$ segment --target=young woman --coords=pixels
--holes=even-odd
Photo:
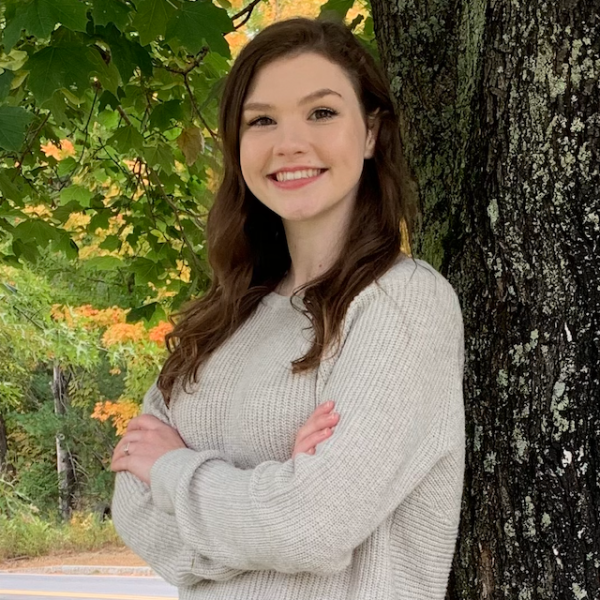
[[[463,341],[460,306],[450,284],[429,265],[402,255],[400,221],[410,222],[397,121],[384,76],[369,55],[345,27],[333,23],[296,19],[269,26],[247,45],[234,64],[222,98],[220,130],[224,151],[224,178],[209,217],[208,236],[213,283],[206,295],[188,308],[169,339],[170,356],[144,400],[144,414],[133,420],[114,452],[112,468],[118,472],[112,517],[123,539],[163,577],[178,587],[183,600],[420,600],[443,599],[458,527],[464,459],[464,420],[462,398]]]

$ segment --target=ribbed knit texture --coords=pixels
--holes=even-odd
[[[312,333],[308,319],[290,304],[290,299],[273,293],[263,299],[253,316],[202,366],[198,384],[186,393],[177,384],[169,410],[154,384],[144,399],[144,410],[177,428],[189,448],[170,451],[152,467],[150,488],[128,473],[117,474],[112,519],[124,541],[168,581],[179,587],[181,600],[443,600],[458,528],[464,461],[464,412],[462,399],[463,331],[459,302],[449,283],[426,263],[405,258],[355,297],[346,314],[339,351],[326,357],[315,372],[293,375],[290,364],[309,350]],[[319,404],[333,399],[341,418],[332,436],[317,447],[316,455],[301,454],[291,459],[297,432]]]

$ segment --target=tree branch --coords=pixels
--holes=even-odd
[[[22,171],[22,163],[25,157],[31,150],[34,141],[37,137],[42,128],[45,126],[50,117],[50,112],[44,117],[41,123],[30,138],[25,149],[21,155],[18,160],[19,171]]]
[[[206,122],[201,113],[194,98],[193,93],[189,84],[188,77],[187,75],[184,75],[184,83],[194,110],[198,118],[206,129],[208,130],[217,148],[222,151],[221,145],[217,135],[209,126]]]
[[[238,13],[232,17],[232,22],[244,16],[245,18],[242,22],[234,26],[236,30],[240,28],[247,23],[251,16],[254,9],[262,0],[252,0],[252,2]]]
[[[209,126],[201,113],[190,85],[188,76],[194,69],[200,65],[209,50],[208,47],[204,46],[189,65],[184,69],[180,69],[176,67],[165,67],[168,71],[182,76],[194,112],[202,124],[209,132],[217,148],[221,150],[220,142],[216,133]]]
[[[184,243],[190,252],[195,267],[199,273],[202,271],[202,266],[191,243],[186,235],[179,218],[179,209],[173,202],[166,193],[157,175],[153,169],[147,165],[146,166],[151,179],[159,191],[161,196],[169,205],[173,210],[173,212],[181,233],[182,239]]]
[[[121,105],[117,106],[117,110],[125,122],[131,127],[132,123],[129,117],[125,112]]]

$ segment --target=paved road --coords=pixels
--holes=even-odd
[[[73,599],[86,600],[177,600],[177,589],[157,577],[112,576],[84,575],[51,575],[24,573],[0,573],[0,600],[48,600],[52,599],[69,600]]]

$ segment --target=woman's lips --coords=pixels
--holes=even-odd
[[[316,176],[298,179],[279,182],[274,176],[268,176],[268,178],[277,188],[287,190],[291,190],[300,188],[305,186],[319,179],[327,170],[323,170]]]

